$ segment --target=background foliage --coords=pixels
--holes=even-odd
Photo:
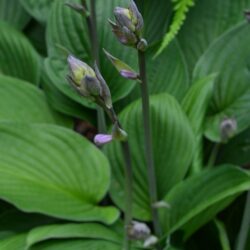
[[[0,250],[50,250],[59,249],[120,250],[123,239],[122,215],[124,207],[124,184],[123,161],[119,143],[107,145],[102,152],[92,144],[91,140],[96,132],[96,115],[95,106],[76,94],[66,81],[67,68],[66,57],[70,53],[91,64],[90,43],[85,18],[64,5],[67,1],[80,4],[80,0],[0,0],[0,200]],[[145,21],[144,35],[150,44],[147,53],[147,70],[151,101],[150,107],[152,116],[153,147],[155,158],[157,185],[160,199],[167,202],[171,208],[159,208],[163,236],[160,240],[165,250],[198,250],[202,249],[229,250],[235,247],[245,204],[246,191],[250,189],[249,163],[250,164],[250,27],[242,12],[250,7],[250,0],[196,0],[156,0],[136,0]],[[97,18],[101,71],[110,88],[115,108],[129,136],[134,170],[133,218],[150,223],[148,188],[146,173],[140,97],[138,84],[121,78],[106,58],[102,50],[104,48],[137,70],[136,52],[132,49],[123,47],[116,41],[107,22],[116,6],[127,6],[128,0],[97,0]],[[221,145],[219,125],[225,116],[237,119],[238,129],[234,138]],[[207,167],[208,159],[216,142],[220,144],[217,160],[211,168]],[[132,249],[142,249],[141,242],[135,242]],[[250,249],[250,230],[249,239],[245,250]]]

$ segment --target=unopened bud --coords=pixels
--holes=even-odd
[[[116,21],[116,23],[109,21],[113,29],[114,34],[115,34],[120,42],[125,45],[129,46],[136,47],[141,38],[141,35],[144,24],[142,16],[133,0],[131,0],[131,4],[128,8],[116,7],[114,10],[114,14]]]
[[[113,127],[112,133],[113,139],[115,139],[121,141],[126,141],[128,136],[126,132],[122,129],[121,128],[118,123],[119,122],[116,122]]]
[[[139,74],[134,71],[131,67],[119,59],[113,56],[105,50],[104,51],[107,57],[118,71],[122,77],[129,79],[136,80],[139,78]]]
[[[148,45],[147,41],[145,39],[141,39],[138,43],[137,45],[137,49],[140,51],[145,51],[147,49]]]
[[[104,108],[112,109],[112,101],[110,91],[108,86],[102,76],[97,66],[94,67],[95,71],[89,66],[85,63],[74,57],[71,54],[68,58],[68,62],[70,71],[70,73],[67,78],[71,86],[81,95],[88,98]]]
[[[150,228],[144,223],[139,222],[135,221],[132,221],[132,222],[128,229],[128,234],[131,239],[138,240],[145,240],[150,236],[151,232]]]
[[[237,121],[233,118],[226,118],[221,122],[220,126],[220,130],[221,138],[222,142],[226,142],[236,134],[237,128]]]
[[[101,146],[111,142],[113,139],[112,135],[104,134],[97,134],[94,139],[94,143],[98,146]]]
[[[156,236],[152,235],[153,236],[149,236],[145,241],[143,245],[145,248],[150,247],[152,247],[157,244],[158,240],[158,238]]]
[[[152,204],[153,209],[154,208],[158,208],[156,209],[161,208],[165,208],[169,209],[170,207],[170,206],[167,202],[163,201],[159,201]]]

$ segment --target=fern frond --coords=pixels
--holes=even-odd
[[[171,25],[169,30],[165,36],[164,35],[163,41],[159,49],[156,54],[157,57],[167,46],[168,46],[171,41],[175,38],[183,24],[186,18],[186,15],[190,8],[191,7],[195,4],[194,1],[196,0],[172,0],[172,1],[174,4],[174,8],[175,14]]]

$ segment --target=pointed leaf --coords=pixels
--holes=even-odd
[[[206,124],[206,135],[210,140],[219,141],[220,137],[219,125],[222,119],[226,117],[232,117],[236,119],[238,123],[238,128],[237,132],[239,133],[250,125],[250,118],[249,114],[250,106],[250,87],[249,89],[250,73],[249,69],[250,61],[250,25],[244,22],[244,23],[236,26],[224,34],[210,46],[210,47],[199,60],[194,71],[194,78],[196,79],[215,72],[219,74],[215,86],[213,100],[213,104],[208,118]]]
[[[194,142],[194,138],[192,130],[187,119],[176,100],[167,94],[152,96],[150,106],[152,123],[153,143],[153,147],[156,171],[157,182],[159,201],[163,198],[169,190],[183,178],[187,171],[189,165],[192,158]],[[150,220],[150,214],[148,188],[147,169],[145,161],[144,148],[144,139],[141,104],[139,100],[129,106],[121,113],[120,117],[121,123],[128,134],[129,143],[131,148],[132,158],[132,164],[134,176],[133,197],[134,198],[133,209],[135,217],[144,220]],[[107,146],[107,153],[112,166],[113,179],[111,189],[111,195],[116,204],[120,207],[124,209],[124,162],[119,143],[113,143]],[[175,157],[177,152],[182,157]]]
[[[100,221],[106,223],[112,223],[118,218],[118,212],[115,208],[109,207],[99,207],[97,204],[107,192],[109,185],[110,173],[108,161],[102,153],[93,145],[85,139],[73,132],[58,126],[40,125],[27,125],[15,123],[0,123],[0,198],[12,203],[20,209],[24,211],[41,213],[60,218],[77,221]]]
[[[199,172],[203,164],[202,159],[203,161],[202,150],[202,137],[204,130],[204,119],[208,108],[208,104],[210,103],[212,96],[215,78],[215,74],[210,76],[206,77],[200,79],[193,84],[185,96],[182,102],[182,106],[187,115],[189,119],[196,137],[196,148],[193,161],[192,168],[192,172]]]
[[[161,222],[165,233],[168,234],[189,224],[193,220],[198,217],[200,219],[195,221],[199,223],[199,227],[201,221],[205,223],[226,206],[238,195],[242,192],[250,188],[250,177],[249,172],[244,171],[239,168],[228,165],[223,166],[215,169],[204,171],[187,179],[173,188],[165,198],[164,200],[170,204],[171,209],[161,210]]]

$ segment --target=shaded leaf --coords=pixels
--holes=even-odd
[[[5,239],[0,240],[0,249],[3,250],[25,250],[25,248],[26,234],[19,234],[21,235],[16,235],[8,237]]]
[[[224,1],[212,0],[209,1],[205,0],[199,0],[195,2],[195,6],[191,8],[183,27],[180,32],[178,37],[188,63],[188,67],[191,73],[196,63],[200,57],[214,40],[227,30],[232,27],[236,24],[244,20],[243,10],[250,7],[250,0],[222,0]],[[227,42],[231,40],[231,36],[230,38]]]
[[[212,73],[218,73],[218,77],[215,86],[212,105],[209,116],[206,123],[206,136],[211,140],[216,141],[220,141],[220,136],[219,125],[222,119],[226,117],[232,117],[236,119],[238,123],[238,132],[240,132],[250,125],[250,90],[249,86],[250,76],[250,71],[249,67],[250,63],[250,49],[249,45],[250,41],[250,28],[249,24],[244,22],[243,24],[238,25],[222,35],[219,39],[215,41],[199,60],[194,71],[194,78],[196,79]]]
[[[37,20],[40,22],[44,23],[47,21],[49,12],[50,11],[53,0],[20,0],[20,1],[23,6],[30,14],[32,16]]]
[[[16,28],[21,30],[22,29],[24,28],[30,19],[30,17],[23,7],[22,6],[19,1],[13,0],[1,0],[0,3],[0,20],[7,22]]]

